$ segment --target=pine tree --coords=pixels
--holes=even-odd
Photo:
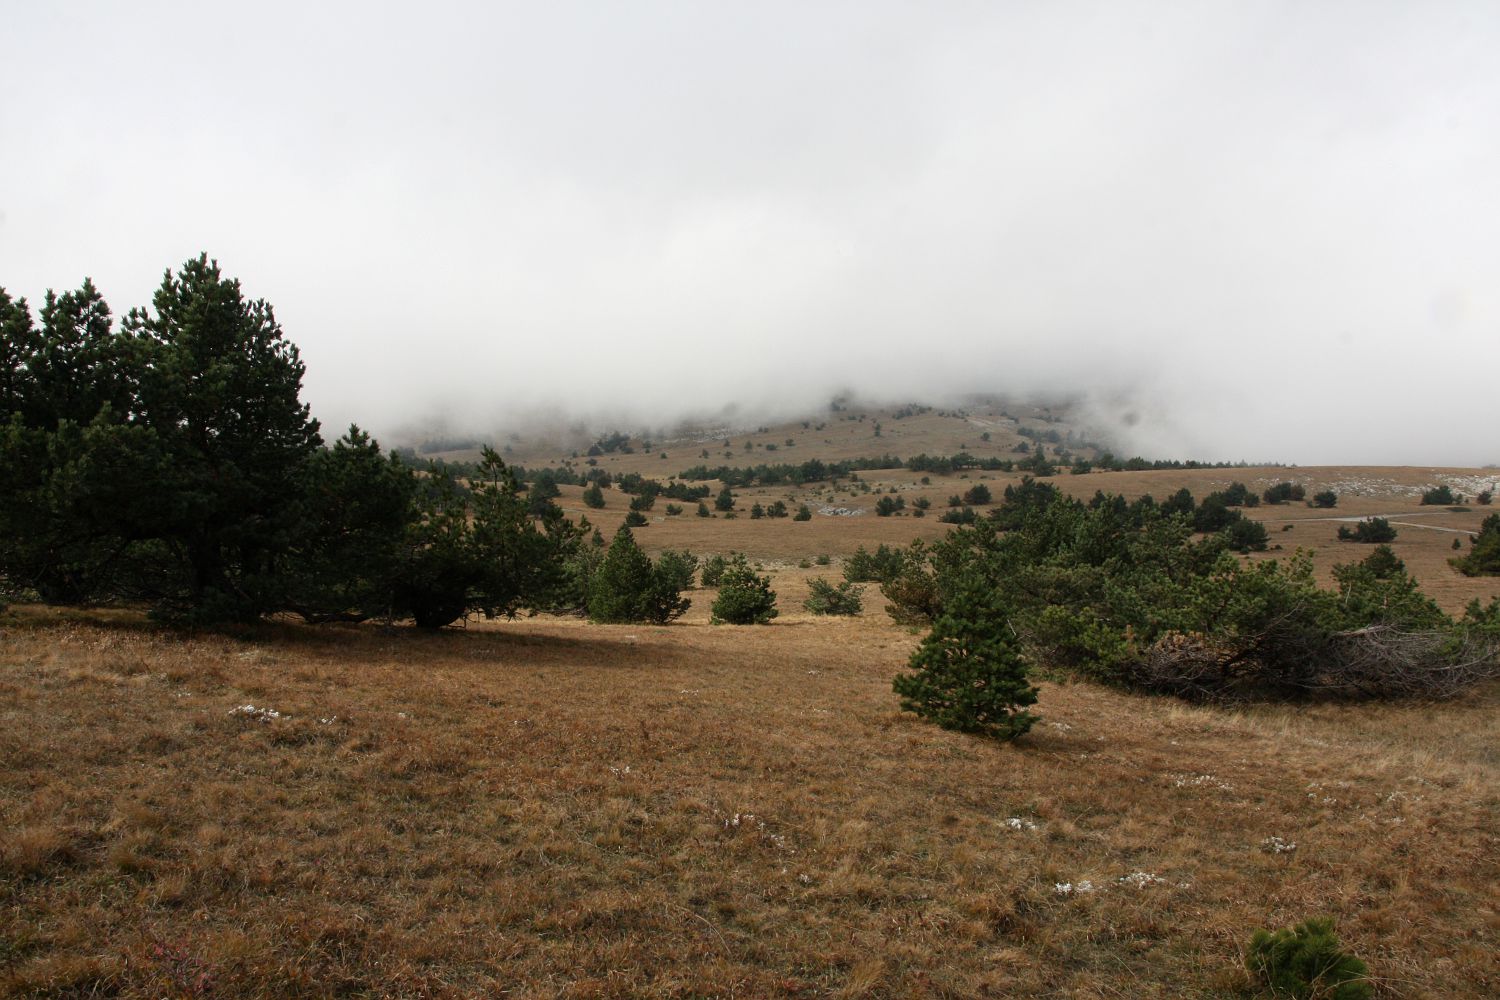
[[[629,527],[622,527],[615,536],[602,562],[590,581],[588,612],[591,621],[603,623],[642,623],[665,624],[684,614],[691,602],[680,597],[677,577],[672,569],[663,570],[654,565],[635,541]]]
[[[315,454],[308,471],[308,526],[288,572],[287,607],[310,621],[358,621],[391,613],[407,529],[414,516],[418,480],[397,455],[383,455],[379,443],[355,425],[332,446]]]
[[[306,464],[322,444],[318,425],[299,398],[304,368],[296,347],[284,337],[268,302],[244,299],[238,281],[223,277],[218,265],[203,255],[185,263],[176,275],[168,271],[153,299],[153,311],[134,309],[125,318],[122,331],[139,355],[139,397],[135,404],[141,422],[156,434],[171,457],[170,476],[152,487],[175,502],[163,505],[153,534],[181,556],[182,586],[168,597],[164,609],[173,615],[209,619],[249,619],[280,605],[277,561],[287,552],[304,517],[300,493]]]
[[[766,624],[780,614],[775,606],[777,594],[771,589],[769,577],[758,576],[748,564],[743,555],[736,554],[726,563],[719,581],[719,593],[711,608],[711,624]]]
[[[1037,689],[1028,682],[1027,669],[1007,621],[1006,610],[996,598],[994,591],[975,575],[967,576],[944,603],[943,612],[908,663],[914,673],[898,675],[893,685],[904,709],[913,711],[945,728],[1011,741],[1027,732],[1036,718],[1024,709],[1036,701]]]
[[[729,486],[725,485],[716,497],[715,502],[715,508],[721,512],[733,510],[735,505],[735,498]]]
[[[593,483],[588,488],[583,491],[582,498],[587,507],[593,509],[600,509],[604,508],[606,502],[601,489],[598,483]]]

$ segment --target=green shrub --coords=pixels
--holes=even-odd
[[[1038,490],[1034,498],[1008,500],[1002,512],[1012,527],[1002,531],[994,517],[955,530],[923,550],[914,545],[903,554],[901,571],[882,580],[892,616],[917,622],[938,617],[949,608],[956,587],[970,575],[982,577],[1004,607],[1028,663],[1085,671],[1091,678],[1136,689],[1211,700],[1275,697],[1449,697],[1500,669],[1500,628],[1455,622],[1423,594],[1389,549],[1377,550],[1361,563],[1335,568],[1336,591],[1319,588],[1309,556],[1251,562],[1233,557],[1227,533],[1196,537],[1186,519],[1145,497],[1135,501],[1101,495],[1087,503]]]
[[[594,509],[602,509],[605,505],[605,499],[599,484],[595,483],[583,491],[582,498],[587,507]]]
[[[1232,507],[1254,507],[1259,505],[1259,497],[1251,491],[1243,482],[1233,482],[1226,489],[1216,494],[1209,494],[1221,496],[1226,505]]]
[[[1036,702],[1037,689],[1029,683],[1026,666],[1011,630],[1007,610],[998,601],[994,589],[978,575],[970,575],[956,588],[930,632],[908,662],[912,673],[898,675],[892,684],[904,710],[913,711],[945,728],[1010,741],[1028,732],[1036,718],[1024,709]]]
[[[1323,509],[1330,509],[1335,507],[1337,502],[1337,494],[1329,489],[1315,494],[1309,502],[1310,506]]]
[[[700,577],[703,587],[718,587],[727,565],[725,557],[715,553],[703,562]]]
[[[873,554],[861,546],[845,561],[844,576],[849,583],[872,582],[884,583],[900,573],[904,564],[904,557],[900,549],[881,544]]]
[[[926,548],[920,540],[913,543],[905,559],[901,572],[880,584],[881,593],[891,602],[884,608],[897,624],[910,627],[928,627],[942,609],[937,575],[929,566]]]
[[[708,518],[712,516],[712,514],[705,502],[699,501],[697,508],[696,515],[701,518]]]
[[[965,505],[981,506],[991,504],[992,496],[990,489],[984,483],[978,483],[969,488],[962,496],[962,500]]]
[[[818,554],[814,560],[815,564],[821,566],[828,566],[831,562],[831,557],[826,554]]]
[[[1268,536],[1264,524],[1242,517],[1234,521],[1223,531],[1231,549],[1243,553],[1254,551],[1263,551],[1267,548]]]
[[[862,596],[863,588],[846,581],[836,586],[824,578],[818,577],[809,581],[811,595],[804,603],[804,607],[813,614],[822,615],[858,615],[862,609]]]
[[[1444,484],[1424,491],[1420,501],[1421,505],[1447,506],[1461,502],[1462,497],[1454,493],[1448,485]]]
[[[762,519],[765,515],[764,507],[757,502],[750,508],[750,515],[751,519]]]
[[[1383,544],[1395,540],[1398,531],[1384,518],[1373,517],[1357,523],[1352,530],[1346,526],[1342,526],[1338,529],[1337,536],[1339,540],[1371,544]]]
[[[1483,521],[1478,535],[1473,538],[1470,550],[1465,556],[1452,558],[1451,564],[1466,576],[1500,575],[1500,514],[1490,514]]]
[[[784,518],[788,516],[788,511],[784,502],[780,500],[776,500],[767,507],[766,513],[767,517],[773,518]]]
[[[1249,969],[1277,994],[1305,1000],[1367,1000],[1374,995],[1366,963],[1343,951],[1335,932],[1332,919],[1309,919],[1294,927],[1272,932],[1262,929],[1254,932],[1246,960]]]
[[[694,589],[694,576],[698,568],[699,559],[688,550],[665,550],[656,562],[656,569],[680,591]]]
[[[958,509],[950,509],[944,512],[939,518],[939,522],[953,524],[974,524],[978,519],[978,513],[971,507],[965,506]]]
[[[733,511],[735,504],[735,499],[730,487],[726,485],[720,491],[715,500],[715,509],[722,512]]]
[[[780,613],[775,607],[776,596],[770,585],[769,577],[758,576],[741,555],[735,555],[725,566],[719,585],[719,592],[711,608],[711,624],[766,624]]]
[[[684,512],[684,508],[681,505],[669,503],[665,507],[665,514],[668,516],[679,516]]]
[[[1269,505],[1277,505],[1289,502],[1303,500],[1305,496],[1305,488],[1299,484],[1288,482],[1283,482],[1272,485],[1262,492],[1262,500]]]
[[[802,503],[799,507],[796,513],[793,517],[793,521],[803,522],[810,521],[812,517],[812,512],[808,505]]]
[[[1493,490],[1486,489],[1478,493],[1475,498],[1477,503],[1482,506],[1488,506],[1492,503],[1493,495]]]

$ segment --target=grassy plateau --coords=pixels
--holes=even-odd
[[[651,550],[745,551],[772,576],[782,613],[770,626],[710,626],[711,589],[691,591],[692,611],[671,626],[606,626],[546,616],[424,634],[405,626],[310,627],[284,622],[216,634],[165,632],[131,609],[76,611],[18,605],[0,619],[0,995],[59,997],[1249,997],[1263,995],[1243,967],[1251,931],[1331,915],[1347,949],[1369,962],[1379,997],[1476,997],[1500,995],[1500,688],[1491,685],[1452,701],[1202,707],[1079,683],[1042,682],[1036,729],[1012,746],[943,731],[901,711],[890,685],[921,637],[892,623],[874,586],[855,618],[818,618],[801,610],[811,576],[834,576],[855,547],[939,537],[946,498],[983,478],[997,494],[1020,475],[920,476],[895,470],[860,474],[872,490],[933,500],[928,517],[875,517],[870,494],[826,485],[741,490],[741,511],[757,500],[867,508],[864,515],[762,520],[653,515],[636,537]],[[1282,478],[1340,492],[1338,508],[1256,507],[1282,552],[1310,548],[1321,572],[1368,549],[1334,540],[1339,518],[1378,514],[1403,523],[1394,549],[1445,608],[1500,593],[1500,579],[1465,579],[1446,565],[1453,538],[1476,529],[1484,512],[1418,508],[1413,489],[1483,470],[1266,468],[1058,475],[1070,493],[1204,493],[1238,479],[1257,491]],[[919,417],[862,430],[848,453],[981,450]],[[699,461],[697,443],[604,461],[662,477]],[[755,437],[800,444],[754,461],[802,461],[841,422],[820,431],[798,425]],[[606,509],[586,513],[611,533],[628,499],[609,490]],[[579,487],[563,487],[562,507],[583,514]]]

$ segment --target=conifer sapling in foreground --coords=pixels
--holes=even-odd
[[[946,728],[1010,741],[1028,732],[1036,718],[1024,709],[1036,702],[1037,688],[1030,684],[1016,638],[1011,633],[1005,608],[983,579],[971,573],[962,580],[910,661],[913,673],[898,675],[893,684],[902,706]]]

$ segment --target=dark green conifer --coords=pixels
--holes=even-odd
[[[1024,709],[1036,702],[1037,690],[1028,680],[1027,668],[1008,624],[1006,610],[983,580],[971,573],[962,580],[910,661],[912,673],[899,675],[893,683],[903,708],[915,712],[945,728],[1006,740],[1016,739],[1030,729],[1036,718]]]

